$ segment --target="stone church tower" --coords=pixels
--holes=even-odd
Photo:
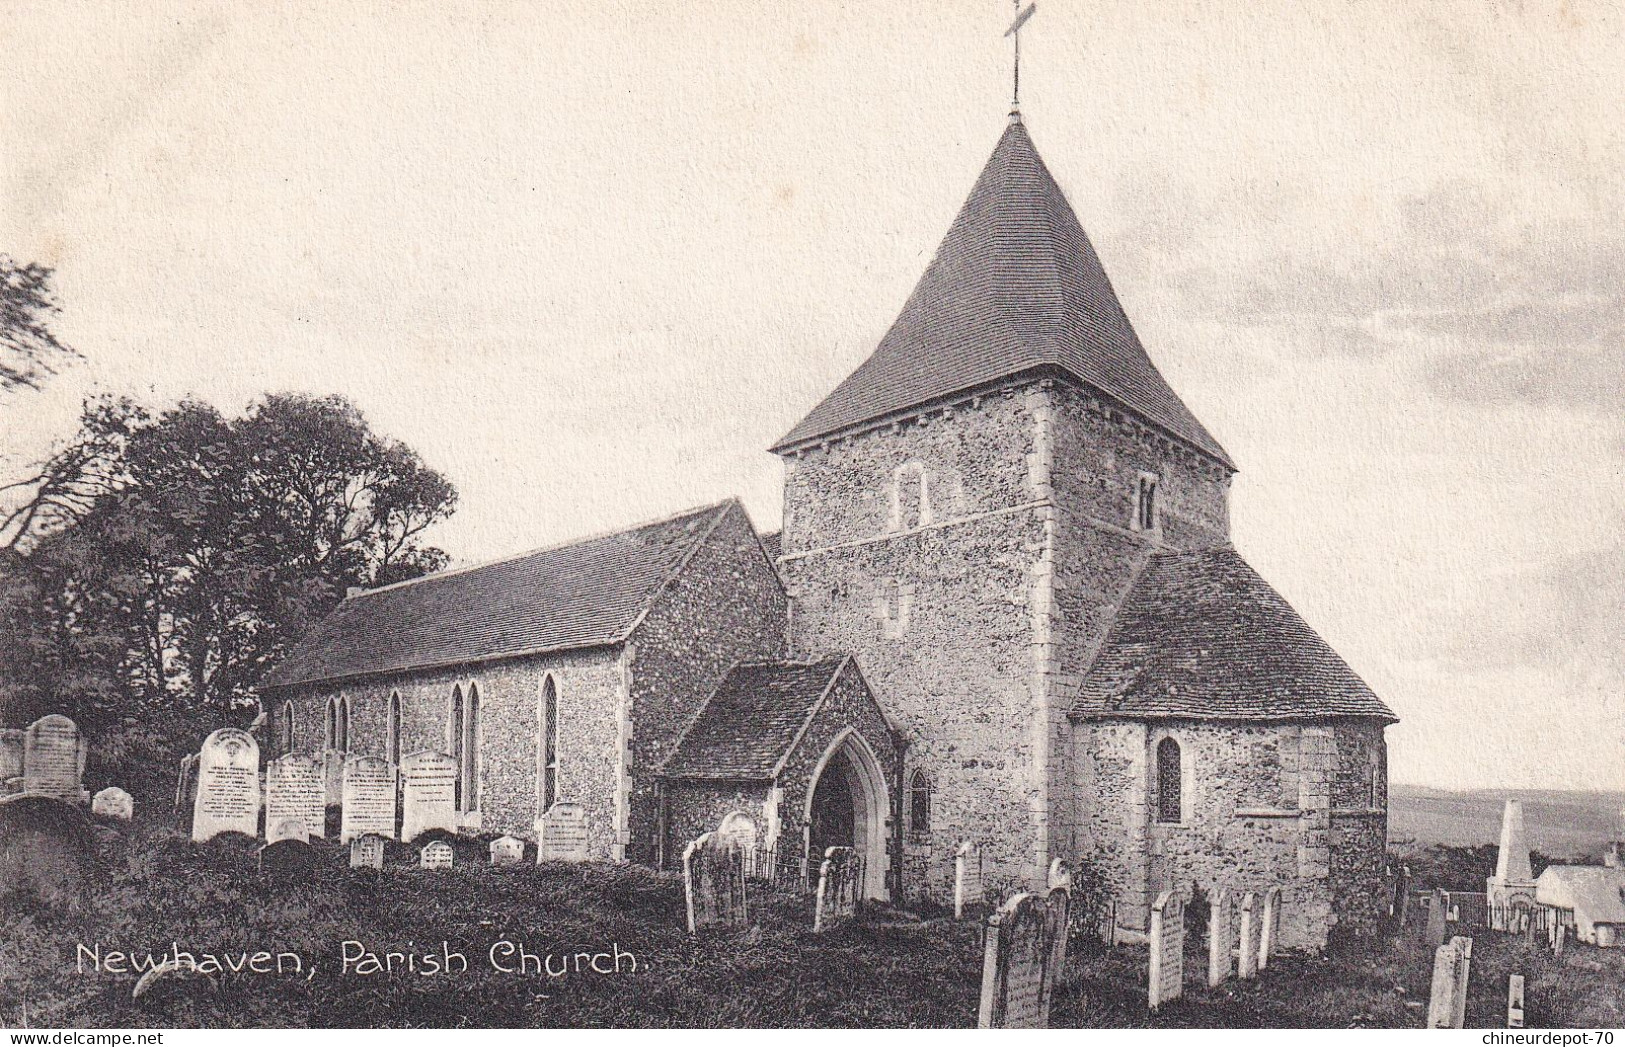
[[[1229,548],[1228,495],[1235,464],[1164,380],[1142,347],[1092,246],[1018,116],[1014,115],[921,280],[874,353],[773,448],[785,461],[784,525],[778,563],[792,600],[791,645],[800,656],[852,651],[906,741],[895,846],[909,893],[944,894],[959,840],[981,841],[990,885],[1038,884],[1051,858],[1099,857],[1133,920],[1156,888],[1227,878],[1165,856],[1155,820],[1157,731],[1209,718],[1205,706],[1165,709],[1121,704],[1137,672],[1156,658],[1155,648],[1112,663],[1113,681],[1097,678],[1137,584],[1177,586],[1189,573],[1220,576],[1218,605],[1182,601],[1224,620],[1231,599],[1271,608],[1260,634],[1310,653],[1285,659],[1306,678],[1269,682],[1239,711],[1212,710],[1242,753],[1247,732],[1273,735],[1289,720],[1323,726],[1343,713],[1377,719],[1376,740],[1391,715],[1260,579]],[[1289,853],[1269,875],[1294,876],[1303,821],[1294,796],[1291,833],[1270,846]],[[1318,708],[1311,692],[1339,676],[1358,700]],[[1192,826],[1210,813],[1187,796],[1188,819]],[[1288,708],[1271,696],[1291,692],[1311,700]],[[1285,786],[1272,780],[1264,789],[1273,803]],[[1233,797],[1218,833],[1238,816]]]

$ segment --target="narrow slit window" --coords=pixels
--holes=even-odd
[[[464,730],[463,697],[460,686],[454,686],[448,709],[447,734],[447,752],[459,769],[454,785],[454,789],[456,794],[454,804],[457,810],[464,810],[461,773],[463,736]]]
[[[465,811],[474,812],[479,811],[480,778],[480,694],[477,686],[471,684],[468,692],[465,719],[466,736],[463,747],[463,761],[462,770],[464,782]]]
[[[1156,800],[1157,821],[1164,823],[1178,823],[1182,821],[1183,778],[1180,745],[1172,738],[1163,738],[1158,745],[1156,755],[1157,781]]]
[[[913,833],[922,834],[930,832],[931,788],[929,779],[923,770],[915,770],[911,780],[911,825]]]
[[[541,713],[539,754],[541,766],[539,799],[541,812],[545,814],[558,799],[559,770],[558,721],[558,704],[556,687],[552,678],[548,677],[544,683]]]
[[[1157,511],[1157,477],[1150,474],[1141,474],[1138,479],[1136,491],[1135,526],[1137,530],[1150,531],[1157,529],[1158,522]]]
[[[389,700],[386,745],[387,751],[387,759],[394,764],[399,764],[401,757],[401,700],[398,692],[392,692]]]

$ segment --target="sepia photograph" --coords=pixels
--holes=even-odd
[[[1485,1044],[1559,1042],[1516,1030],[1584,1030],[1597,1047],[1625,1028],[1625,24],[1611,0],[905,0],[877,3],[166,0],[149,4],[13,0],[0,21],[0,1025],[16,1044],[164,1044],[160,1030],[1135,1029],[1175,1042],[1225,1029],[1479,1029]]]

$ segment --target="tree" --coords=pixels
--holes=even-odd
[[[59,311],[49,287],[54,270],[36,263],[18,264],[8,256],[0,255],[0,392],[22,386],[38,388],[46,374],[54,373],[56,358],[76,356],[76,352],[59,341],[46,324],[46,318]]]
[[[91,721],[134,709],[220,715],[246,704],[265,669],[355,586],[377,586],[440,568],[446,556],[421,540],[427,528],[450,515],[457,497],[451,485],[406,446],[374,433],[356,408],[340,397],[268,396],[239,418],[226,418],[209,405],[189,401],[153,417],[127,403],[88,405],[79,437],[41,468],[30,506],[13,513],[11,550],[0,566],[0,628],[19,633],[20,641],[0,651],[0,681],[12,680],[12,705],[70,701]]]

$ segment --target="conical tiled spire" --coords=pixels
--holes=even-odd
[[[1021,373],[1057,367],[1102,392],[1163,429],[1234,469],[1226,453],[1168,386],[1141,346],[1082,227],[1039,155],[1019,117],[1015,114],[917,287],[874,353],[773,448],[783,449]]]

